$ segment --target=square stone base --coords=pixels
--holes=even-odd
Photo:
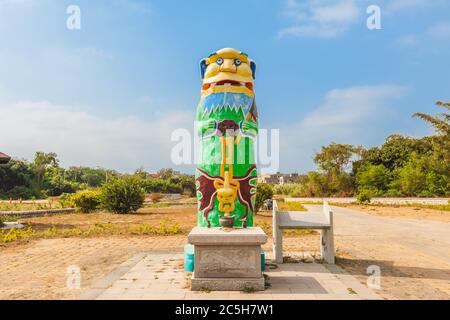
[[[258,278],[218,278],[197,278],[196,279],[194,275],[191,279],[191,290],[194,291],[208,290],[215,291],[242,291],[246,290],[257,291],[265,291],[265,284],[264,277]]]
[[[194,245],[195,250],[194,271],[191,281],[191,290],[196,291],[203,289],[218,291],[240,291],[244,290],[261,291],[265,289],[265,285],[261,267],[261,245],[267,241],[267,237],[261,228],[253,228],[224,230],[217,228],[203,228],[195,227],[188,236],[189,243]]]

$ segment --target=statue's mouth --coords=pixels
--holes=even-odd
[[[221,86],[228,86],[245,87],[253,91],[253,83],[251,82],[241,82],[233,80],[222,80],[220,81],[211,83],[207,83],[203,84],[202,89],[205,90],[206,90],[212,87]]]

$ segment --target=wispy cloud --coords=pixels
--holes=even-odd
[[[291,25],[277,32],[279,37],[289,36],[304,37],[316,37],[327,38],[339,36],[345,32],[351,24],[355,22],[360,17],[360,11],[354,0],[340,0],[336,1],[322,0],[309,0],[305,2],[301,2],[293,0],[288,0],[284,6],[283,15]]]
[[[395,42],[398,46],[408,48],[420,48],[422,52],[439,52],[439,50],[436,50],[436,45],[440,43],[447,44],[450,39],[450,22],[446,21],[437,22],[429,27],[425,31],[414,34],[408,34],[400,36]]]
[[[115,6],[124,9],[133,13],[149,14],[153,12],[153,7],[151,1],[147,0],[113,0],[112,3]]]
[[[71,106],[63,106],[45,102],[24,101],[8,105],[0,105],[0,149],[18,158],[32,158],[34,151],[53,151],[59,155],[63,165],[78,165],[101,166],[126,171],[131,171],[142,166],[150,170],[171,166],[170,151],[173,144],[170,139],[173,130],[179,128],[189,128],[193,126],[190,114],[177,112],[166,113],[151,119],[144,119],[133,116],[126,116],[110,119],[104,116],[99,117],[84,111],[76,110]]]
[[[446,3],[446,0],[388,0],[385,5],[386,11],[388,13],[396,13],[400,11],[413,10],[429,8],[440,5]]]
[[[21,5],[30,4],[34,3],[34,0],[0,0],[0,6],[5,5]]]
[[[281,151],[282,167],[297,168],[312,168],[312,158],[321,146],[332,142],[356,144],[367,144],[375,135],[379,135],[379,125],[386,121],[392,102],[406,95],[409,91],[407,87],[392,85],[379,85],[371,86],[367,85],[347,88],[330,90],[325,96],[323,102],[300,121],[286,126],[289,129],[281,130]]]

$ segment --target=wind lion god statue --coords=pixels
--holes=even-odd
[[[232,48],[224,48],[201,60],[200,67],[202,80],[201,97],[196,116],[196,131],[199,137],[196,176],[196,185],[198,204],[198,227],[252,227],[256,193],[257,173],[254,151],[254,146],[258,131],[258,116],[254,92],[254,83],[257,64],[244,53]]]

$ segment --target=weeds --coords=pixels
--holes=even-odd
[[[284,211],[307,211],[307,209],[299,202],[279,202],[278,204],[279,210]]]
[[[251,294],[249,293],[254,293],[255,291],[256,290],[252,287],[247,287],[247,286],[243,288],[242,292],[244,293]]]
[[[29,211],[42,210],[61,209],[62,207],[59,203],[55,202],[56,203],[38,203],[34,202],[30,203],[8,202],[0,202],[0,211],[8,212],[13,211]]]
[[[124,227],[110,222],[95,222],[86,229],[75,228],[65,229],[53,226],[43,231],[36,231],[31,226],[25,229],[19,229],[1,230],[0,235],[0,243],[7,243],[19,240],[25,240],[47,238],[51,238],[90,237],[110,236],[121,235],[140,235],[163,236],[167,236],[181,234],[186,231],[177,223],[172,223],[168,220],[164,220],[160,222],[159,226],[154,226],[147,224],[141,224]]]

